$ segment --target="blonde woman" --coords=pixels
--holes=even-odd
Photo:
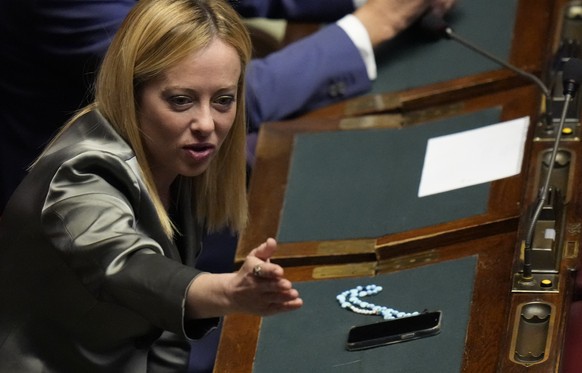
[[[68,122],[40,156],[7,205],[0,228],[0,371],[21,372],[147,372],[186,370],[190,339],[200,338],[217,325],[219,317],[233,311],[267,315],[299,308],[303,302],[279,266],[268,261],[277,245],[271,238],[251,252],[238,272],[226,274],[201,273],[193,267],[200,248],[199,240],[202,227],[212,230],[228,226],[237,231],[246,225],[244,73],[252,48],[242,22],[228,3],[218,0],[141,0],[128,15],[105,57],[96,84],[96,101]]]

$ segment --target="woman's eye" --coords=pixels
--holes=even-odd
[[[171,105],[177,108],[185,108],[191,104],[193,102],[191,98],[187,96],[173,96],[169,98],[169,101]]]
[[[221,96],[220,96],[215,99],[215,103],[220,106],[225,110],[231,107],[235,100],[234,96],[230,95],[223,95]]]

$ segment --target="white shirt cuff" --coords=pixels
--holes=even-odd
[[[367,73],[370,80],[375,80],[377,76],[377,68],[374,53],[367,30],[365,28],[358,18],[351,14],[349,14],[337,21],[337,25],[343,29],[359,51],[364,63],[366,67]]]

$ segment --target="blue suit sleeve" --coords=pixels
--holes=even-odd
[[[343,30],[334,23],[317,32],[290,45],[262,59],[254,59],[247,68],[247,109],[251,131],[257,130],[262,122],[286,119],[341,100],[368,92],[371,88],[371,83],[367,75],[366,68],[358,50]]]
[[[345,15],[354,12],[354,7],[353,0],[240,0],[236,1],[230,0],[236,10],[244,17],[255,17],[276,18],[290,20],[328,22],[334,21]]]

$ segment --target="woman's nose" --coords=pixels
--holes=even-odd
[[[214,131],[215,127],[212,109],[209,105],[202,105],[194,114],[192,120],[191,129],[196,132],[206,135]]]

